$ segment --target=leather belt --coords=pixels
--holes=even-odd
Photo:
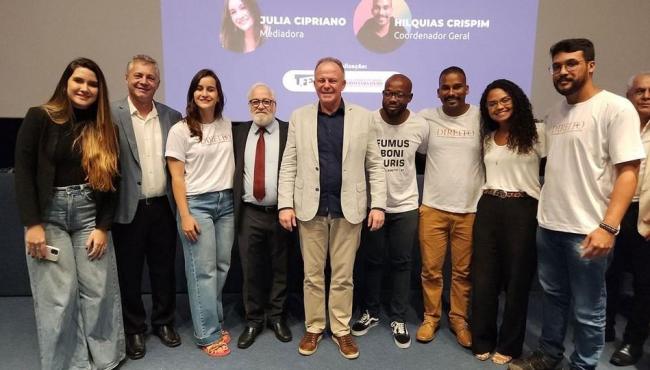
[[[277,206],[267,206],[257,205],[252,203],[244,202],[244,205],[251,208],[262,212],[269,213],[276,213],[279,211],[278,210]]]
[[[529,197],[529,195],[525,192],[514,192],[506,191],[498,189],[484,189],[483,194],[494,196],[502,199],[509,198],[522,198]]]

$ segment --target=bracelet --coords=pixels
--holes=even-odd
[[[615,236],[619,234],[620,229],[614,227],[603,222],[601,222],[598,226],[602,229]]]

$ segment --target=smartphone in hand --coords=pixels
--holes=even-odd
[[[49,245],[46,245],[46,251],[44,259],[54,262],[57,262],[59,257],[59,252],[60,252],[59,248],[54,247]]]

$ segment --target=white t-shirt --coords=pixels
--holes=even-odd
[[[524,154],[520,154],[508,148],[507,145],[497,145],[494,139],[494,131],[486,139],[486,143],[484,147],[484,160],[486,175],[486,182],[482,189],[493,189],[514,192],[524,192],[535,199],[539,199],[540,189],[539,169],[541,158],[546,157],[545,138],[545,132],[543,123],[536,123],[538,140],[533,146],[532,150],[528,153]]]
[[[601,91],[586,101],[572,105],[563,100],[552,108],[545,119],[548,154],[545,175],[545,182],[542,188],[537,216],[540,226],[551,230],[581,234],[587,234],[597,228],[604,216],[610,200],[615,178],[615,164],[644,158],[645,156],[639,133],[639,117],[632,104],[626,99],[606,91]]]
[[[418,192],[415,163],[415,155],[418,150],[425,151],[429,132],[429,125],[423,118],[412,112],[406,121],[399,125],[392,125],[385,122],[378,110],[373,113],[373,122],[377,130],[377,140],[386,173],[387,194],[386,213],[397,213],[418,209]]]
[[[471,105],[466,113],[456,117],[452,117],[445,114],[441,107],[422,110],[419,114],[428,121],[430,129],[427,150],[423,196],[422,203],[427,206],[449,212],[460,213],[474,213],[480,196],[480,190],[484,182],[481,154],[480,135],[480,113],[478,107]]]
[[[234,164],[233,143],[230,119],[221,118],[207,124],[201,124],[203,138],[200,143],[198,137],[190,137],[190,131],[185,119],[177,123],[169,130],[165,156],[175,158],[185,163],[185,173],[186,195],[192,195],[201,194],[229,189],[233,187]]]

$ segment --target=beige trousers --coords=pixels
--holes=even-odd
[[[339,336],[345,335],[350,333],[349,323],[352,312],[353,288],[353,271],[355,258],[359,243],[362,224],[352,224],[343,218],[334,218],[317,216],[309,221],[298,221],[300,243],[304,266],[304,302],[306,331],[313,333],[321,333],[326,329],[325,294],[325,278],[324,273],[327,257],[329,252],[331,271],[331,278],[329,292],[329,306],[328,310],[331,330],[334,335]]]

